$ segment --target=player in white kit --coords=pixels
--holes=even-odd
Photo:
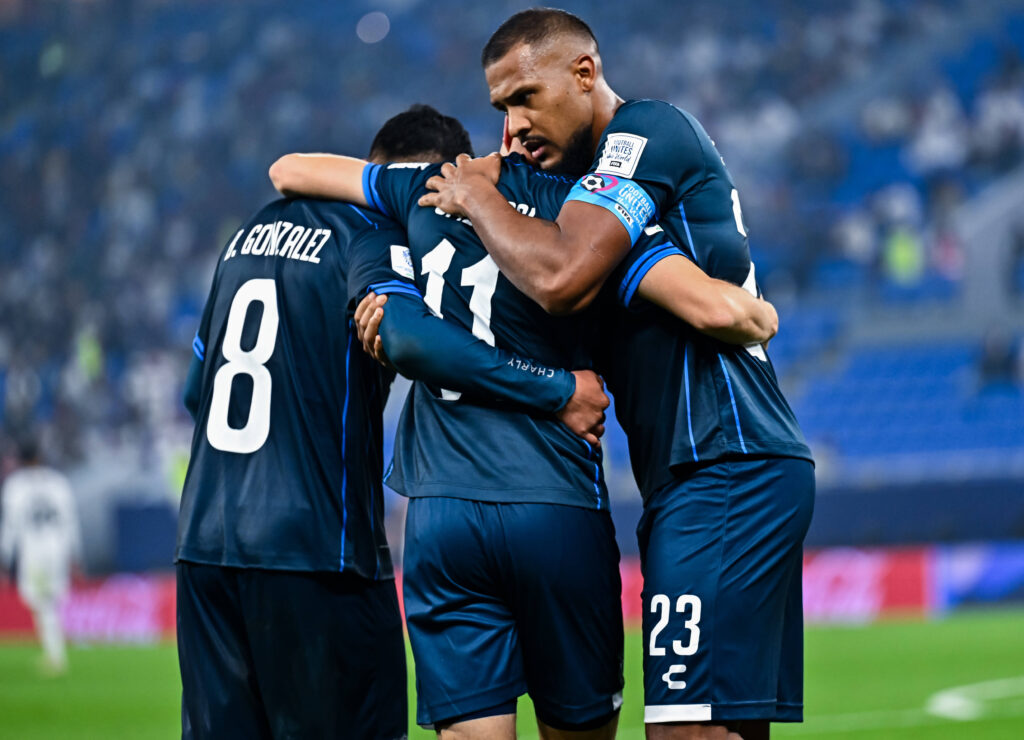
[[[7,565],[16,561],[16,578],[20,597],[33,614],[36,630],[44,651],[42,669],[51,674],[63,673],[67,667],[64,636],[58,608],[70,589],[70,570],[72,561],[80,552],[79,525],[71,488],[66,477],[54,469],[42,465],[35,443],[27,442],[21,448],[22,467],[7,478],[0,493],[1,516],[0,521],[0,561]]]

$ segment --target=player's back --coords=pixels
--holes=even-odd
[[[600,472],[600,454],[550,416],[510,407],[460,403],[456,394],[416,383],[400,422],[394,464],[387,481],[395,489],[412,496],[437,495],[489,500],[561,503],[592,508],[606,508],[607,495]],[[410,253],[405,256],[407,276],[415,279],[431,312],[470,330],[478,338],[537,362],[521,368],[523,372],[546,373],[552,369],[590,367],[588,335],[593,329],[592,316],[552,317],[512,285],[497,269],[468,221],[415,205],[427,179],[438,171],[440,166],[370,165],[363,179],[368,200],[407,227]],[[518,210],[529,215],[554,219],[572,182],[545,174],[512,157],[504,161],[498,188]]]
[[[634,297],[639,284],[649,268],[668,253],[682,253],[712,277],[734,283],[757,295],[758,289],[737,189],[712,140],[693,116],[661,101],[637,100],[622,105],[606,132],[592,171],[575,191],[595,203],[607,198],[622,203],[620,191],[636,202],[636,194],[627,192],[641,186],[657,219],[609,281],[605,293],[630,308],[608,314],[614,340],[604,351],[601,367],[615,396],[618,417],[629,437],[632,465],[644,497],[673,480],[671,470],[728,456],[757,455],[811,457],[795,418],[780,389],[770,360],[761,346],[743,348],[716,341]]]
[[[368,578],[390,576],[391,564],[382,525],[381,450],[381,415],[391,377],[362,351],[350,328],[349,257],[354,245],[366,239],[379,239],[383,251],[389,243],[400,243],[404,236],[385,220],[343,204],[299,199],[274,201],[250,219],[221,254],[194,348],[203,363],[196,427],[182,501],[177,557],[185,561],[232,566],[353,572]]]

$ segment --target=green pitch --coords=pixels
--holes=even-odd
[[[964,614],[934,622],[893,622],[861,627],[812,628],[807,633],[807,723],[796,726],[776,726],[774,738],[823,738],[909,740],[1014,739],[1024,738],[1024,610]],[[179,688],[174,646],[77,648],[70,651],[71,674],[46,680],[36,673],[36,648],[23,643],[0,643],[0,737],[24,740],[46,739],[173,738],[178,734]],[[640,635],[635,631],[627,635],[626,690],[619,737],[626,740],[642,739],[642,692],[640,678]],[[537,737],[529,700],[520,700],[520,737]],[[431,738],[433,734],[414,729],[409,738]]]

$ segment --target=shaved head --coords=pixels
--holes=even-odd
[[[575,52],[586,51],[596,56],[598,49],[597,41],[589,26],[577,16],[564,10],[541,7],[522,11],[508,18],[492,35],[483,50],[481,57],[482,66],[486,68],[503,57],[516,46],[522,44],[537,50],[557,40],[571,39],[577,42]]]

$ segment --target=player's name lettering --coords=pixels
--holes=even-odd
[[[516,211],[529,217],[535,217],[536,213],[536,208],[530,204],[507,201]],[[435,214],[447,218],[453,219],[462,224],[472,227],[472,223],[470,219],[447,213],[439,207],[435,209]]]
[[[238,230],[224,258],[224,262],[238,255],[277,257],[318,264],[320,260],[318,255],[331,236],[330,229],[309,227],[285,221],[276,221],[272,223],[256,224],[250,228],[240,248],[236,248],[245,229]]]
[[[553,378],[555,375],[555,370],[523,361],[517,358],[513,358],[508,361],[509,366],[522,371],[541,377]]]
[[[516,203],[512,201],[508,201],[509,205],[513,207],[518,213],[531,217],[535,217],[536,213],[536,208],[530,204],[522,203]]]

